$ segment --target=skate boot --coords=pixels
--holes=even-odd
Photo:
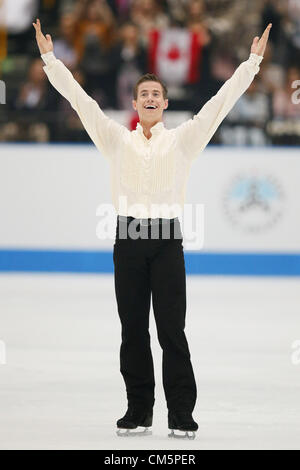
[[[168,428],[172,431],[168,436],[171,438],[191,439],[195,439],[195,432],[198,428],[198,424],[193,420],[191,412],[179,411],[168,411]]]
[[[122,418],[117,421],[117,436],[140,436],[151,435],[152,431],[147,428],[152,427],[153,413],[152,409],[143,408],[139,406],[129,406],[127,412]]]

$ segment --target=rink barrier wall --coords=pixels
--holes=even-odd
[[[100,218],[96,212],[99,203],[111,205],[109,165],[92,144],[38,144],[12,143],[0,145],[0,211],[1,215],[0,248],[0,272],[113,273],[112,239],[103,240],[97,239],[96,229]],[[186,271],[188,275],[300,276],[300,220],[297,216],[300,212],[299,186],[300,160],[300,147],[222,147],[209,145],[201,157],[195,160],[188,181],[186,202],[195,209],[197,203],[205,206],[204,248],[192,246],[192,251],[185,249]],[[240,197],[240,191],[252,176],[263,178],[262,195],[270,205],[270,218],[267,213],[252,230],[252,219],[236,218],[236,198]],[[200,223],[197,229],[199,235],[203,227]]]

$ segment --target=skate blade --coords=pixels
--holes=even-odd
[[[171,430],[171,433],[169,434],[168,435],[169,438],[181,439],[194,440],[196,436],[195,432],[193,431],[185,431],[175,430]]]
[[[139,427],[135,429],[130,429],[120,428],[116,431],[118,436],[121,437],[134,437],[147,436],[152,435],[152,431],[147,428],[141,428]]]

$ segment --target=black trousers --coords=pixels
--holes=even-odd
[[[168,410],[175,411],[193,411],[196,400],[196,384],[191,362],[187,340],[184,332],[186,312],[186,277],[181,228],[178,218],[172,219],[166,224],[167,219],[152,219],[155,225],[139,225],[140,220],[130,217],[118,216],[117,221],[116,236],[113,253],[115,289],[118,311],[121,322],[122,341],[120,351],[120,370],[125,382],[128,405],[142,405],[150,409],[155,402],[154,392],[155,384],[153,362],[150,345],[149,318],[151,295],[159,342],[163,352],[162,362],[163,384]],[[125,232],[128,238],[122,238]],[[135,230],[131,231],[134,223]]]

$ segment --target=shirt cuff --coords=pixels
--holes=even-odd
[[[259,66],[262,61],[264,57],[262,56],[260,56],[254,53],[251,53],[249,58],[248,60],[251,64]]]
[[[56,60],[56,58],[53,52],[51,51],[41,55],[41,57],[45,64],[47,65]]]

